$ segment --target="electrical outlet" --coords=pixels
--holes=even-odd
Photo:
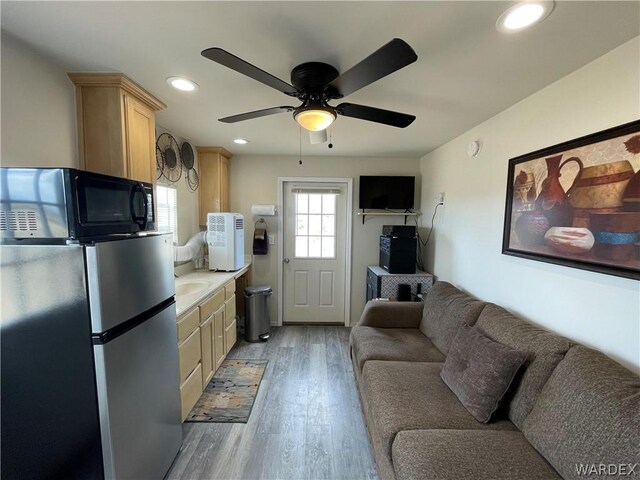
[[[268,235],[268,241],[269,245],[275,245],[275,235]]]
[[[438,195],[438,204],[440,205],[444,205],[445,201],[445,192],[440,192]]]

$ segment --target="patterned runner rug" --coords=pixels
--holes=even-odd
[[[268,360],[249,360],[225,359],[204,391],[202,395],[184,422],[229,423],[246,423],[249,418]]]

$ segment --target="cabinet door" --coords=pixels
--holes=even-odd
[[[229,159],[221,155],[220,156],[220,176],[219,180],[220,210],[222,212],[229,212]]]
[[[116,87],[94,87],[85,86],[77,88],[76,98],[78,114],[78,143],[80,168],[88,171],[121,177],[126,177],[126,167],[123,148],[124,140],[124,107],[122,103],[121,90]]]
[[[376,285],[377,278],[370,268],[367,268],[366,299],[367,302],[373,299],[373,298],[377,298],[375,285]]]
[[[131,96],[125,93],[124,96],[126,116],[125,115],[126,131],[126,145],[128,178],[151,183],[155,183],[156,174],[155,169],[155,112]]]
[[[178,339],[179,344],[183,342],[191,333],[197,329],[200,322],[200,317],[199,312],[197,307],[191,311],[181,316],[177,323]]]
[[[372,287],[370,282],[367,282],[366,287],[366,302],[368,302],[374,298],[373,288]]]
[[[227,327],[235,320],[236,314],[236,296],[232,295],[225,303],[225,327]]]
[[[206,300],[200,305],[200,319],[207,319],[212,315],[223,305],[225,298],[225,292],[223,288],[219,290]]]
[[[201,366],[199,363],[196,368],[180,387],[180,391],[182,407],[182,421],[184,421],[189,413],[195,405],[202,394],[201,375]]]
[[[207,221],[207,214],[211,212],[221,212],[219,192],[220,166],[220,154],[204,151],[198,148],[198,156],[199,176],[200,180],[198,189],[199,195],[200,225],[206,225]]]
[[[224,333],[225,335],[225,308],[223,304],[214,314],[214,348],[213,348],[215,356],[215,369],[217,370],[222,363],[226,355],[225,348]]]
[[[178,345],[179,357],[180,379],[180,384],[184,383],[187,378],[198,365],[201,360],[201,349],[200,332],[197,328],[185,341]]]
[[[199,193],[199,217],[200,225],[206,225],[207,213],[212,212],[229,212],[229,173],[230,165],[229,161],[231,154],[221,147],[196,147],[198,155],[199,176],[200,180],[198,191]]]
[[[225,303],[225,355],[229,353],[236,341],[236,296],[232,295]]]
[[[225,338],[226,354],[228,354],[235,344],[237,335],[236,321],[235,318],[227,328],[226,326],[225,334]]]
[[[210,316],[200,327],[201,335],[202,357],[202,388],[205,389],[214,374],[214,363],[216,358],[214,354],[214,348],[213,320],[214,316]]]

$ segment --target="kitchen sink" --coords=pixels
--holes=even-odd
[[[196,293],[209,288],[209,283],[205,282],[190,282],[176,285],[176,296],[185,295]]]

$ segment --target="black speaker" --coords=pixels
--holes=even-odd
[[[386,236],[397,237],[416,237],[416,227],[409,225],[383,225],[382,231],[382,235]]]
[[[416,271],[416,259],[417,239],[408,237],[398,237],[380,236],[380,243],[379,266],[391,273],[414,274]]]
[[[397,297],[398,301],[411,301],[411,285],[407,284],[399,284],[398,287],[398,292]]]

